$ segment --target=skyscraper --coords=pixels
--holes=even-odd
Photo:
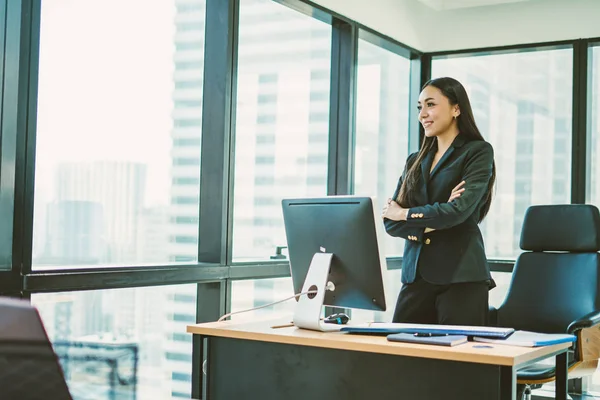
[[[146,181],[146,166],[138,163],[115,161],[96,161],[94,162],[79,162],[63,163],[58,165],[56,175],[56,193],[55,198],[57,202],[71,201],[90,202],[100,205],[103,217],[102,225],[107,253],[104,261],[108,263],[125,265],[139,263],[143,261],[136,255],[137,236],[139,216],[143,206]],[[49,237],[54,233],[48,232]]]
[[[102,205],[96,202],[90,201],[65,200],[47,204],[46,225],[47,237],[44,250],[37,262],[38,264],[63,265],[96,265],[107,261],[107,245],[105,241],[104,224],[104,217]]]

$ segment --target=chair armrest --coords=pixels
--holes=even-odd
[[[498,326],[497,325],[498,321],[497,317],[498,313],[498,311],[495,307],[491,306],[489,306],[488,321],[488,325],[492,327]]]
[[[591,327],[596,325],[600,323],[600,312],[594,311],[574,321],[569,325],[567,329],[567,333],[572,334],[582,329]]]

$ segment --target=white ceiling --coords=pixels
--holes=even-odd
[[[515,3],[522,2],[530,0],[418,0],[419,2],[424,4],[429,7],[437,11],[464,8],[477,7],[495,5],[510,3]]]
[[[418,50],[426,52],[526,44],[600,37],[600,25],[597,20],[600,13],[600,0],[367,0],[312,0],[324,7],[356,21]]]

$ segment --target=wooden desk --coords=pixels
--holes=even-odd
[[[294,327],[271,329],[278,321],[245,323],[225,322],[188,325],[187,332],[199,335],[206,340],[202,353],[206,354],[207,366],[201,385],[204,400],[257,399],[266,400],[345,399],[371,399],[375,400],[394,399],[440,399],[515,400],[516,369],[556,355],[557,368],[556,399],[566,399],[567,361],[567,350],[570,344],[533,348],[501,346],[472,342],[454,347],[388,342],[385,336],[370,336],[341,333],[325,333],[299,329]]]

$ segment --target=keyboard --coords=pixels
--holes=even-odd
[[[447,334],[473,336],[495,338],[505,338],[509,336],[514,332],[514,328],[476,326],[448,325],[426,324],[394,323],[373,322],[371,323],[366,323],[346,326],[341,329],[342,332],[365,334],[377,334],[404,333]]]

